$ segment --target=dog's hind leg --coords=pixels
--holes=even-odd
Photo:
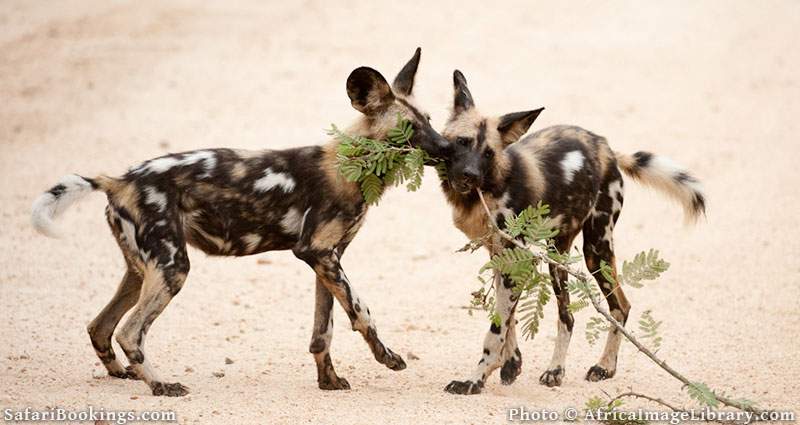
[[[117,340],[125,353],[133,370],[150,388],[153,395],[176,396],[182,396],[188,393],[188,388],[178,383],[166,383],[157,375],[144,351],[145,338],[150,326],[171,300],[180,290],[186,278],[189,267],[188,260],[184,254],[181,261],[175,261],[171,264],[152,262],[145,267],[143,284],[138,302],[117,336]]]
[[[583,232],[585,261],[589,272],[593,274],[603,294],[607,300],[610,314],[623,325],[626,323],[631,306],[621,288],[616,282],[610,281],[600,271],[601,260],[611,267],[612,277],[616,281],[616,269],[613,242],[613,229],[621,211],[623,199],[622,180],[617,170],[616,175],[612,175],[601,192],[593,212],[584,224]],[[618,353],[622,336],[618,329],[612,328],[609,332],[604,350],[598,363],[590,368],[585,376],[588,381],[597,381],[612,378],[616,372]]]
[[[550,362],[546,371],[541,375],[539,380],[540,384],[550,387],[561,385],[566,372],[566,357],[571,338],[574,322],[573,314],[567,309],[570,302],[569,293],[567,287],[567,280],[568,276],[565,270],[556,270],[554,266],[550,266],[550,271],[554,293],[556,298],[558,309],[557,334],[553,353]]]
[[[137,378],[131,369],[126,370],[117,358],[112,346],[111,340],[114,330],[125,313],[133,307],[137,302],[142,284],[142,276],[129,266],[113,297],[87,328],[93,346],[98,356],[106,368],[110,376],[120,378]]]
[[[612,274],[615,280],[617,276],[614,253],[610,252],[599,255],[585,255],[587,266],[590,272],[594,274],[596,280],[607,300],[610,313],[617,321],[624,325],[626,323],[631,306],[621,288],[616,283],[606,280],[600,270],[599,261],[603,259],[612,269]],[[618,329],[612,327],[609,331],[605,347],[599,361],[587,371],[586,379],[590,381],[598,381],[611,378],[616,374],[618,354],[622,336]]]
[[[570,297],[567,287],[568,273],[563,270],[557,270],[552,264],[549,268],[554,294],[556,298],[558,310],[557,333],[555,346],[548,369],[540,377],[540,384],[550,387],[561,385],[566,372],[566,357],[572,334],[574,322],[573,314],[569,311]],[[555,243],[557,250],[563,253],[567,253],[572,245],[575,235],[556,238]]]
[[[121,218],[124,242],[130,247],[131,251],[136,250],[138,257],[135,262],[141,265],[143,281],[138,300],[126,321],[116,336],[116,340],[125,353],[132,371],[150,387],[153,395],[182,396],[188,393],[188,389],[179,383],[166,383],[157,375],[144,351],[145,337],[151,325],[172,299],[181,289],[189,271],[190,266],[186,250],[186,243],[181,229],[177,226],[178,218],[176,212],[165,209],[160,212],[158,222],[147,221],[134,223],[132,219]]]
[[[106,209],[106,216],[109,225],[126,262],[127,270],[111,300],[87,327],[90,338],[97,355],[105,366],[110,376],[120,378],[137,378],[130,367],[126,369],[117,358],[111,343],[111,339],[114,331],[124,314],[134,306],[138,300],[142,284],[142,273],[138,265],[138,253],[127,240],[130,236],[130,225],[128,234],[125,233],[125,228],[130,222],[121,218],[119,210],[109,205]]]

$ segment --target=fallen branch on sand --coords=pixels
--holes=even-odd
[[[661,342],[658,332],[659,323],[646,311],[639,322],[639,328],[645,334],[640,338],[627,329],[601,304],[602,296],[589,282],[590,276],[572,266],[581,257],[557,252],[550,240],[557,233],[547,216],[549,209],[544,205],[530,207],[517,216],[507,218],[504,230],[498,227],[482,193],[477,191],[488,220],[489,234],[465,246],[462,250],[474,250],[494,239],[496,246],[504,246],[502,250],[493,254],[491,261],[482,268],[481,272],[501,273],[509,277],[515,285],[516,303],[529,306],[527,315],[521,311],[523,334],[531,338],[538,332],[539,321],[543,316],[543,306],[549,301],[550,275],[539,271],[539,264],[550,265],[565,272],[577,280],[568,284],[569,291],[577,296],[579,300],[569,305],[571,311],[577,311],[591,304],[596,312],[600,314],[607,324],[617,330],[642,353],[662,369],[681,383],[690,397],[702,405],[714,408],[722,405],[759,415],[764,411],[754,406],[754,402],[744,399],[733,399],[711,389],[704,383],[691,380],[668,364],[655,353]],[[642,281],[656,279],[670,265],[658,257],[658,252],[652,250],[636,256],[633,262],[623,264],[623,273],[615,279],[608,279],[618,286],[624,283],[634,287],[642,287]],[[644,399],[676,411],[684,410],[659,398],[630,391],[610,398],[604,407],[611,409],[619,406],[623,398],[634,397]],[[489,311],[493,320],[497,320],[490,295],[491,288],[485,289],[486,284],[494,280],[479,277],[484,284],[480,291],[473,293],[473,306],[480,306]],[[603,326],[602,319],[592,318],[587,326],[587,339],[593,343]],[[609,278],[613,277],[609,266],[602,263],[600,272]],[[603,407],[596,397],[586,405],[591,408]],[[653,345],[652,350],[639,339],[646,339]]]

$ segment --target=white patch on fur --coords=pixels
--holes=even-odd
[[[248,233],[242,237],[242,241],[245,243],[247,252],[252,252],[257,249],[260,245],[262,238],[260,235],[253,233]]]
[[[280,172],[273,172],[271,168],[267,168],[264,172],[264,177],[261,178],[255,181],[254,186],[254,190],[262,192],[268,191],[276,187],[281,188],[283,192],[288,193],[292,191],[295,186],[295,181],[289,174]]]
[[[297,235],[301,234],[301,231],[304,220],[304,215],[301,215],[299,209],[292,207],[286,213],[281,220],[281,225],[285,232],[289,234]]]
[[[70,206],[94,190],[89,182],[75,174],[62,177],[58,184],[66,187],[58,197],[49,192],[45,192],[37,198],[33,204],[31,218],[33,227],[39,232],[47,236],[56,238],[61,236],[62,232],[55,224],[53,220],[59,216]]]
[[[133,169],[133,173],[141,174],[158,173],[162,173],[179,164],[180,164],[180,160],[174,157],[163,157],[150,160]]]
[[[298,233],[298,237],[302,237],[303,231],[307,217],[311,209],[310,207],[305,210],[305,211],[302,217],[300,228]]]
[[[191,165],[204,160],[204,164],[205,173],[200,177],[210,177],[212,172],[216,165],[216,157],[214,152],[203,150],[185,154],[181,158],[173,157],[163,157],[147,161],[131,171],[134,173],[145,175],[153,173],[163,173],[174,167]]]
[[[168,241],[163,241],[162,243],[165,248],[169,251],[170,260],[166,265],[166,266],[170,266],[174,264],[175,256],[177,252],[177,247],[172,243]]]
[[[575,150],[567,153],[564,157],[560,163],[562,170],[563,168],[565,183],[570,184],[574,178],[574,174],[582,168],[584,163],[584,156],[581,151]]]
[[[614,244],[613,243],[613,231],[615,223],[613,221],[613,217],[617,212],[621,211],[622,205],[617,196],[623,194],[622,180],[615,180],[608,185],[608,196],[610,196],[612,201],[612,207],[608,221],[608,222],[604,230],[603,239],[609,243],[609,248],[613,251]]]
[[[146,195],[145,202],[146,204],[155,205],[159,212],[163,212],[166,208],[167,200],[166,194],[158,191],[154,186],[148,186],[143,189]]]
[[[350,324],[353,331],[363,332],[372,327],[374,327],[374,323],[368,312],[368,308],[360,299],[352,287],[348,278],[342,273],[341,278],[350,288],[350,293],[353,306],[359,305],[359,311],[355,312],[356,316],[355,320]]]
[[[622,203],[618,200],[619,195],[623,195],[623,189],[621,180],[615,180],[609,184],[608,189],[608,193],[612,200],[612,214],[621,211],[622,207]]]
[[[199,177],[204,178],[208,178],[212,177],[212,173],[216,166],[217,162],[217,158],[213,152],[206,151],[202,151],[197,153],[203,153],[208,154],[203,157],[205,173]]]
[[[510,195],[509,192],[504,192],[500,198],[496,202],[496,208],[495,213],[499,213],[505,218],[513,215],[513,211],[507,206],[510,199]]]

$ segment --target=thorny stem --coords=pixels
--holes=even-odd
[[[590,293],[589,298],[595,310],[603,316],[617,330],[623,334],[627,340],[631,342],[637,349],[648,357],[656,364],[686,386],[690,386],[694,384],[682,374],[671,367],[663,360],[637,340],[631,333],[604,308],[600,304],[597,297]],[[544,254],[530,250],[529,247],[502,230],[497,225],[492,219],[492,214],[484,198],[482,191],[477,190],[477,193],[488,218],[489,225],[499,236],[518,247],[524,249],[531,251],[535,257],[542,261],[566,272],[576,278],[585,283],[590,279],[581,271],[574,270],[550,258]],[[745,411],[749,411],[758,414],[764,411],[755,407],[715,394],[715,398],[724,405]]]

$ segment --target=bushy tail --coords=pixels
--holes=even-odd
[[[641,183],[659,190],[680,203],[683,207],[687,222],[695,222],[700,216],[705,214],[705,199],[700,182],[684,168],[666,157],[655,155],[649,152],[639,151],[632,155],[615,152],[618,165],[628,176]]]
[[[98,185],[94,180],[72,174],[63,177],[57,184],[37,198],[33,204],[32,209],[32,224],[37,231],[47,236],[57,238],[63,234],[53,220],[60,215],[70,206],[94,190],[98,189]]]

